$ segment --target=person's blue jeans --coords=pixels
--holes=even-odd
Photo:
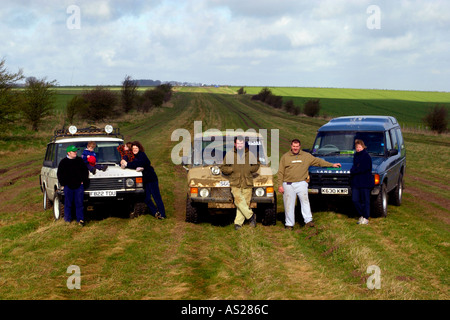
[[[150,182],[146,183],[144,188],[145,190],[146,197],[145,198],[145,202],[149,209],[152,215],[155,215],[157,211],[159,211],[162,217],[166,218],[164,203],[163,203],[159,188],[159,184],[158,181],[153,181],[155,182]],[[152,196],[156,204],[156,207],[152,200]]]
[[[64,194],[65,198],[64,205],[64,219],[67,223],[72,221],[72,209],[73,205],[75,206],[76,216],[76,221],[84,220],[83,203],[84,191],[84,187],[82,183],[79,188],[73,189],[66,186],[64,188]]]
[[[352,188],[352,200],[357,211],[359,215],[359,216],[363,216],[365,219],[369,219],[370,215],[370,195],[371,189],[369,188]]]

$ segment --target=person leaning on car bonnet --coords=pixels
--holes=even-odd
[[[122,168],[139,169],[138,171],[142,171],[143,176],[143,180],[145,192],[145,202],[149,209],[152,215],[156,218],[161,220],[166,218],[165,207],[160,193],[159,186],[158,178],[154,169],[149,159],[145,153],[142,144],[138,141],[134,141],[132,144],[132,150],[134,157],[133,161],[121,160],[121,164]],[[154,199],[155,203],[152,203]]]
[[[64,191],[64,219],[67,223],[72,221],[71,209],[73,205],[75,206],[76,216],[76,220],[80,225],[84,226],[83,200],[84,194],[84,185],[88,183],[89,172],[87,167],[81,157],[77,157],[77,148],[72,145],[66,147],[67,157],[62,159],[58,165],[57,176],[59,183]]]
[[[307,226],[314,227],[308,195],[308,170],[310,166],[331,167],[341,167],[341,163],[331,163],[319,158],[314,157],[310,153],[300,150],[301,144],[300,140],[294,139],[291,143],[291,150],[284,154],[280,160],[278,174],[278,191],[283,194],[283,198],[285,209],[285,228],[292,230],[295,223],[295,208],[296,196],[298,196],[301,204],[301,210],[304,221]]]

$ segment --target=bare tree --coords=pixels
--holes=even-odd
[[[7,128],[9,124],[16,120],[18,112],[17,107],[19,103],[18,94],[12,89],[16,83],[24,78],[23,73],[21,69],[16,73],[11,73],[7,71],[5,64],[5,59],[0,60],[0,128],[2,132]]]
[[[56,84],[56,80],[49,82],[44,78],[42,79],[37,79],[34,77],[30,77],[26,79],[26,86],[21,96],[22,98],[22,109],[23,117],[31,124],[34,131],[38,131],[38,128],[43,118],[53,113],[55,100],[56,92],[53,88]]]
[[[134,103],[136,102],[137,92],[137,81],[132,80],[131,76],[127,75],[124,80],[122,84],[121,97],[122,107],[124,112],[127,113],[134,107]]]

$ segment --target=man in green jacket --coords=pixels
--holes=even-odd
[[[236,217],[234,222],[236,230],[240,229],[246,219],[250,219],[250,226],[256,227],[256,214],[249,208],[252,196],[253,180],[253,174],[258,170],[260,165],[255,156],[245,146],[245,137],[239,136],[234,138],[234,150],[227,153],[224,159],[224,163],[221,168],[223,174],[230,176],[229,180],[232,194],[234,199],[234,203],[236,207]]]
[[[309,153],[300,150],[301,146],[300,140],[294,139],[291,143],[291,150],[284,154],[280,160],[278,174],[278,191],[283,194],[283,198],[285,210],[285,228],[292,230],[295,223],[295,203],[297,195],[300,201],[302,215],[307,226],[314,227],[308,195],[309,169],[310,166],[330,167],[341,167],[340,163],[334,164],[313,156]]]

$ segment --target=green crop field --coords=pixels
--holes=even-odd
[[[343,300],[448,300],[450,296],[450,227],[450,203],[449,180],[450,138],[448,134],[438,135],[423,131],[405,131],[407,163],[403,204],[399,207],[389,206],[387,218],[372,219],[368,226],[358,226],[351,207],[312,213],[317,227],[306,229],[299,221],[292,232],[284,229],[282,197],[278,196],[278,220],[275,226],[243,227],[238,233],[233,229],[232,218],[219,223],[205,222],[196,225],[185,222],[186,184],[186,171],[171,162],[171,150],[179,141],[171,141],[171,133],[180,127],[193,132],[195,121],[202,121],[203,129],[279,129],[280,155],[288,150],[291,138],[300,138],[304,147],[310,147],[318,129],[327,119],[292,115],[250,99],[260,88],[246,88],[248,95],[235,95],[237,88],[177,88],[170,103],[147,114],[132,113],[111,122],[115,126],[119,126],[126,140],[140,140],[157,173],[168,218],[161,221],[147,215],[134,219],[124,217],[123,212],[115,211],[89,216],[85,227],[53,220],[52,211],[42,209],[42,196],[38,180],[46,145],[54,130],[62,125],[65,103],[79,89],[62,88],[58,100],[59,116],[47,118],[39,133],[32,133],[25,125],[21,125],[0,140],[0,300],[34,299],[79,300],[207,300],[226,299],[249,300],[301,300],[306,299]],[[402,123],[416,123],[431,103],[449,104],[449,93],[435,93],[306,88],[273,88],[273,93],[301,101],[312,97],[321,99],[324,111],[329,115],[369,113],[395,115]],[[79,266],[81,277],[81,288],[70,290],[67,286],[68,266]],[[366,283],[370,278],[369,267],[375,265],[380,269],[381,289],[370,289]]]
[[[269,87],[273,94],[282,96],[284,101],[293,100],[296,105],[301,106],[308,100],[313,99],[320,99],[321,103],[321,114],[333,117],[359,114],[364,115],[390,115],[396,117],[404,127],[416,128],[424,126],[422,120],[427,113],[430,107],[434,107],[437,104],[444,105],[450,109],[450,92],[433,92],[365,89],[323,88],[278,87]],[[198,88],[183,87],[179,89],[186,92],[206,92],[227,93],[234,94],[240,87]],[[254,95],[261,91],[262,87],[244,87],[247,94]]]

